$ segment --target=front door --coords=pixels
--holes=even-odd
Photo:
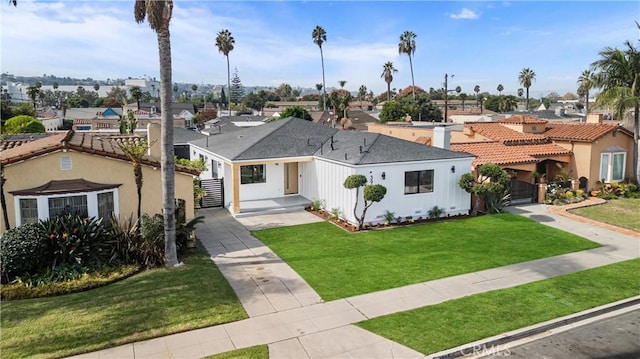
[[[285,170],[284,178],[285,182],[284,187],[285,189],[284,194],[298,194],[298,164],[296,161],[291,163],[284,163],[284,172]]]

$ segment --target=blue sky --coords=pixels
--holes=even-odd
[[[338,87],[338,81],[347,80],[345,88],[355,92],[362,84],[377,94],[386,90],[386,84],[380,76],[384,62],[392,61],[399,72],[395,75],[392,87],[403,88],[411,84],[408,56],[398,54],[397,45],[400,33],[409,29],[417,34],[414,67],[416,85],[426,89],[443,87],[445,73],[456,75],[449,79],[449,89],[460,85],[464,92],[472,93],[474,85],[480,85],[482,91],[497,93],[497,84],[503,84],[505,93],[515,93],[520,86],[516,78],[521,69],[529,66],[537,75],[531,89],[531,96],[538,97],[553,91],[562,95],[568,91],[575,92],[577,76],[598,58],[598,51],[607,46],[620,47],[626,39],[637,42],[640,37],[634,21],[640,21],[640,1],[515,1],[503,2],[481,1],[412,1],[404,2],[370,1],[176,1],[171,26],[174,82],[219,84],[226,83],[226,60],[214,45],[217,32],[224,28],[231,31],[236,41],[235,48],[230,55],[231,68],[236,68],[244,86],[277,86],[285,81],[294,87],[313,87],[322,81],[319,48],[312,42],[311,32],[317,24],[327,31],[327,42],[323,45],[327,87]],[[156,36],[147,24],[137,24],[133,18],[133,1],[36,1],[20,0],[17,8],[0,3],[1,43],[0,71],[20,75],[52,75],[100,79],[150,76],[159,78]]]

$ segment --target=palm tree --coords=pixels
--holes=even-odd
[[[529,68],[525,68],[523,69],[522,69],[518,77],[519,82],[526,90],[526,110],[529,111],[529,89],[536,76],[535,72]]]
[[[344,89],[344,87],[347,82],[346,80],[340,80],[339,82],[338,80],[339,86],[340,84],[341,89]]]
[[[136,183],[138,204],[137,205],[137,219],[141,218],[142,214],[141,210],[142,198],[143,175],[142,168],[142,159],[151,145],[143,139],[138,143],[129,143],[125,144],[118,142],[117,143],[120,149],[129,157],[132,162],[135,182]],[[130,116],[134,115],[129,109]]]
[[[322,70],[322,74],[323,82],[322,80],[323,90],[323,111],[326,111],[326,88],[325,75],[324,62],[323,55],[322,44],[327,41],[326,31],[318,25],[312,32],[312,38],[314,43],[319,47],[321,55]]]
[[[35,110],[36,107],[36,101],[37,97],[40,92],[39,88],[36,86],[28,86],[27,89],[27,94],[32,100],[33,106]]]
[[[633,109],[634,153],[633,168],[636,183],[640,183],[640,156],[638,143],[640,135],[640,51],[629,41],[625,41],[625,49],[621,50],[616,48],[607,47],[599,52],[600,59],[591,64],[591,68],[595,72],[594,81],[595,86],[602,88],[602,92],[596,101],[597,105],[606,105],[612,108],[617,118],[622,121],[628,109]]]
[[[362,104],[363,100],[367,93],[367,88],[365,85],[361,85],[359,89],[358,94],[360,98],[361,106],[360,106],[362,110]]]
[[[461,93],[459,96],[462,102],[462,111],[464,111],[464,108],[465,102],[468,97],[469,96],[465,93]]]
[[[579,87],[578,92],[584,92],[586,100],[585,101],[585,113],[588,114],[589,112],[589,91],[593,88],[594,84],[594,73],[590,70],[584,70],[579,77],[577,82]]]
[[[518,88],[517,93],[518,97],[522,97],[524,93],[524,90],[522,88]]]
[[[499,103],[499,107],[502,112],[509,112],[516,108],[517,106],[517,101],[515,97],[511,95],[507,96],[505,96],[500,98]]]
[[[415,52],[416,46],[415,38],[418,36],[416,34],[410,31],[406,31],[400,35],[400,40],[398,46],[399,54],[407,54],[409,58],[412,81],[412,93],[413,99],[415,102],[415,86],[413,69],[412,64],[412,56]]]
[[[151,28],[157,35],[159,54],[161,118],[161,178],[162,182],[164,229],[165,249],[165,264],[170,267],[179,265],[177,257],[176,242],[175,183],[175,171],[173,137],[173,126],[171,92],[172,86],[171,45],[169,27],[172,14],[173,0],[136,0],[134,10],[135,19],[137,23],[142,23],[146,18]]]
[[[500,83],[497,87],[497,89],[499,92],[500,96],[502,96],[502,92],[504,89],[503,85],[501,84]]]
[[[474,90],[474,91],[476,95],[476,106],[480,105],[479,104],[479,97],[480,87],[479,85],[475,85]]]
[[[193,92],[194,98],[197,92],[198,86],[195,84],[194,83],[191,87],[191,88]]]
[[[230,73],[229,54],[234,48],[235,41],[231,33],[226,29],[224,29],[218,33],[216,39],[216,45],[218,48],[219,52],[226,56],[227,64],[228,86],[229,92],[231,87],[230,84]],[[228,115],[229,117],[232,111],[228,111]]]
[[[383,71],[381,75],[381,76],[387,84],[387,87],[388,101],[392,100],[391,99],[391,90],[390,85],[393,80],[393,73],[397,73],[399,71],[398,70],[394,68],[393,63],[389,61],[383,65]]]
[[[132,86],[129,91],[132,98],[136,100],[137,105],[137,109],[140,109],[140,100],[142,96],[142,92],[140,87],[138,86]]]

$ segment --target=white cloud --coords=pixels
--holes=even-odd
[[[450,18],[457,20],[464,19],[477,19],[479,16],[479,14],[467,8],[463,8],[459,13],[450,15]]]

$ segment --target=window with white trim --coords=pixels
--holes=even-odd
[[[619,182],[624,180],[625,169],[626,161],[626,152],[606,152],[601,154],[600,174],[599,180],[603,180],[607,183],[610,182],[615,181]]]
[[[80,195],[78,196],[55,197],[48,199],[49,209],[49,218],[53,218],[61,214],[73,214],[88,215],[87,204],[87,195]]]
[[[261,164],[262,165],[253,165],[241,166],[240,169],[241,184],[264,183],[266,182],[265,165]]]
[[[411,171],[405,172],[405,194],[409,194],[426,193],[433,192],[434,170],[424,170],[420,171]]]
[[[24,199],[20,199],[19,203],[20,205],[20,215],[22,224],[31,223],[37,223],[39,219],[38,214],[37,198],[26,198]]]
[[[110,223],[110,218],[115,209],[113,192],[106,192],[97,194],[98,210],[98,217],[103,218],[103,224],[107,224]]]

